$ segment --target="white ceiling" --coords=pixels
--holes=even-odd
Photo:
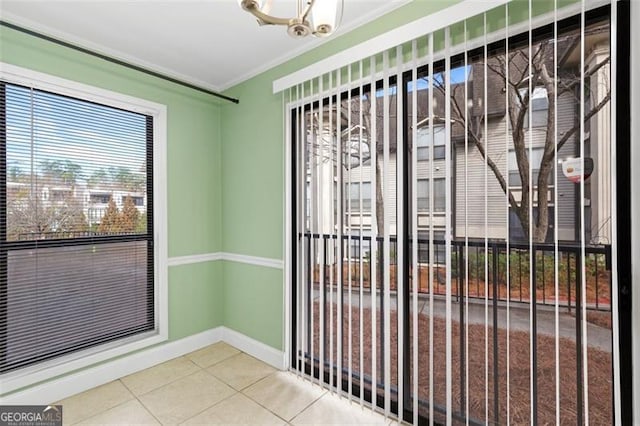
[[[0,14],[3,20],[154,70],[210,89],[221,91],[316,46],[326,40],[310,37],[303,40],[294,40],[287,35],[285,27],[259,27],[252,16],[240,9],[236,0],[2,0]],[[343,23],[336,36],[409,2],[406,0],[345,0]],[[274,0],[273,14],[289,15],[295,3],[291,0]]]

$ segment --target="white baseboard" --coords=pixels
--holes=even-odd
[[[127,356],[56,379],[4,396],[0,398],[0,405],[30,405],[49,404],[93,388],[197,350],[214,343],[223,341],[260,360],[281,370],[285,368],[285,353],[229,328],[220,326],[198,334],[143,350]]]
[[[282,370],[286,369],[285,357],[285,353],[236,331],[226,327],[221,327],[222,331],[222,340],[232,346],[278,369]]]
[[[0,405],[49,404],[101,385],[199,349],[222,340],[223,327],[218,327],[207,331],[178,340],[159,345],[127,356],[56,379],[29,388],[25,390],[16,392],[0,398]]]

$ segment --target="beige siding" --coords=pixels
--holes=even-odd
[[[463,237],[465,233],[465,167],[468,171],[467,177],[469,185],[466,204],[469,210],[467,226],[468,236],[472,238],[504,238],[508,235],[507,206],[506,196],[493,172],[487,169],[487,190],[485,194],[485,162],[473,144],[469,143],[467,159],[465,156],[465,148],[463,142],[456,145],[456,237]],[[565,178],[559,165],[558,170],[558,195],[559,199],[558,218],[561,238],[569,239],[573,237],[575,217],[575,185]],[[507,157],[505,149],[506,116],[499,119],[491,120],[488,125],[489,143],[488,152],[491,159],[495,162],[503,176],[508,182]],[[569,95],[558,99],[558,116],[559,138],[564,131],[573,127],[575,104]],[[546,128],[537,127],[524,135],[528,144],[531,140],[533,148],[544,147]],[[575,138],[571,138],[559,152],[559,159],[575,156]],[[487,227],[485,231],[485,196],[488,207],[487,212]],[[513,146],[510,138],[509,147]]]
[[[468,236],[472,238],[482,238],[486,236],[490,238],[505,238],[508,230],[506,219],[506,197],[491,169],[486,171],[486,192],[485,188],[485,162],[474,145],[469,142],[468,149],[468,156],[465,156],[465,148],[464,143],[456,145],[456,201],[455,205],[456,229],[456,237],[463,237],[465,233],[465,212],[468,207],[466,227]],[[496,164],[503,175],[507,176],[504,132],[506,128],[504,119],[494,120],[488,124],[489,143],[488,148],[488,155]],[[487,206],[486,215],[487,228],[485,231],[485,197]],[[469,188],[465,191],[466,185],[467,182]],[[467,196],[465,201],[465,192]]]

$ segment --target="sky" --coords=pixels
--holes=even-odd
[[[458,67],[451,70],[451,84],[462,83],[465,81],[465,75],[469,74],[471,70],[471,66],[463,67]],[[407,90],[409,93],[413,91],[414,85],[417,87],[417,90],[425,90],[429,88],[429,79],[427,75],[423,78],[419,78],[415,84],[413,81],[409,81],[407,85]],[[394,95],[396,92],[396,87],[394,86],[389,88],[389,95]],[[436,73],[434,77],[438,81],[442,80],[443,73]],[[383,90],[378,90],[376,94],[377,97],[381,97],[385,94]]]
[[[59,95],[14,85],[6,84],[7,170],[18,167],[24,175],[29,175],[32,167],[32,158],[35,172],[41,172],[42,161],[71,161],[81,167],[81,181],[87,179],[95,172],[101,169],[124,167],[133,172],[139,172],[145,163],[146,151],[146,119],[144,115]],[[31,133],[32,124],[34,129]]]

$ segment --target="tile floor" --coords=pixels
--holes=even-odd
[[[338,397],[292,373],[280,371],[224,343],[218,343],[197,351],[57,402],[63,405],[64,423],[70,425],[124,424],[207,425],[257,424],[261,425],[356,424],[385,425],[391,423],[381,416]]]

